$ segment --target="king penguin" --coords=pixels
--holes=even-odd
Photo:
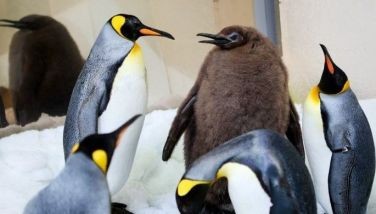
[[[173,122],[164,148],[162,157],[164,161],[168,160],[181,135],[185,132],[184,146],[185,164],[187,168],[199,157],[224,142],[251,130],[263,128],[271,129],[287,136],[303,157],[304,153],[298,114],[295,110],[294,105],[289,100],[287,71],[277,50],[270,41],[253,28],[240,26],[229,26],[220,31],[217,35],[203,33],[197,34],[211,39],[199,42],[217,45],[209,53],[204,61],[195,83],[187,96],[180,106]],[[230,200],[222,195],[227,193],[223,180],[219,180],[218,186],[214,185],[212,190],[218,192],[207,196],[216,195],[207,199],[212,202],[213,208],[218,205],[220,210],[231,211]]]
[[[86,137],[79,143],[75,144],[72,148],[72,153],[69,157],[63,170],[48,186],[43,189],[34,197],[29,201],[24,210],[25,214],[62,213],[111,214],[111,207],[110,196],[105,175],[110,165],[115,148],[121,145],[121,138],[129,133],[127,130],[130,126],[140,115],[136,115],[113,132],[106,134],[94,134]]]
[[[304,104],[303,118],[302,119],[304,143],[315,186],[317,199],[327,213],[366,213],[367,205],[371,190],[375,171],[375,151],[372,133],[368,122],[366,116],[361,108],[355,95],[351,89],[349,81],[345,73],[334,63],[325,46],[321,45],[325,58],[324,69],[318,86],[312,88]]]
[[[178,184],[176,195],[177,204],[180,212],[186,214],[201,213],[205,204],[204,199],[208,190],[215,180],[225,177],[228,181],[228,190],[236,214],[263,213],[289,213],[312,214],[316,213],[316,203],[313,184],[303,159],[287,139],[274,131],[263,129],[258,129],[235,138],[219,146],[197,159],[187,170]]]
[[[142,36],[161,36],[174,39],[171,34],[144,25],[138,18],[132,15],[118,14],[109,19],[102,29],[94,44],[73,90],[65,123],[63,140],[65,157],[67,159],[72,146],[87,136],[96,133],[105,133],[113,130],[131,117],[136,114],[143,114],[146,110],[147,97],[146,76],[146,72],[141,49],[136,40]],[[136,149],[144,118],[141,118],[129,130],[127,135],[122,139],[123,143],[119,147],[114,154],[112,164],[107,175],[110,190],[112,195],[119,191],[127,179],[132,165]]]
[[[17,21],[1,19],[0,26],[4,26],[19,29],[12,37],[9,53],[9,85],[11,92],[17,123],[23,125],[38,120],[42,112],[53,116],[61,116],[66,115],[70,97],[75,83],[84,63],[84,61],[76,44],[64,25],[49,16],[35,15],[28,15]]]

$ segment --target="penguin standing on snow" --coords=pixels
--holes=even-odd
[[[6,20],[0,20],[0,26],[12,27],[20,30],[14,34],[10,47],[9,56],[9,82],[17,123],[23,125],[38,120],[42,112],[46,113],[53,116],[61,116],[66,114],[71,94],[75,83],[84,62],[77,46],[67,30],[63,25],[49,16],[33,15],[28,15],[18,21]]]
[[[255,130],[231,140],[226,143],[219,146],[197,159],[187,170],[180,181],[177,188],[176,195],[177,204],[181,213],[187,214],[200,213],[205,205],[204,200],[208,190],[214,181],[224,177],[228,179],[228,191],[236,213],[238,214],[261,213],[296,213],[305,214],[316,213],[316,203],[313,185],[310,176],[303,159],[294,148],[289,141],[279,134],[270,130],[261,129]]]
[[[140,115],[133,117],[119,128],[113,132],[106,134],[96,134],[88,136],[81,142],[72,148],[72,153],[69,157],[63,170],[47,187],[42,190],[33,198],[29,201],[24,210],[25,214],[61,213],[86,213],[111,214],[111,209],[110,194],[108,188],[105,175],[110,165],[114,150],[120,145],[122,136],[128,134],[127,129]]]
[[[298,116],[292,103],[289,99],[287,71],[276,49],[269,40],[252,28],[239,26],[229,26],[216,35],[201,33],[197,35],[211,38],[200,42],[217,45],[207,56],[202,66],[196,82],[186,98],[181,105],[174,120],[164,147],[162,159],[168,160],[176,144],[185,130],[184,150],[185,160],[187,169],[198,158],[224,142],[251,130],[264,128],[273,130],[287,136],[303,157],[304,153]],[[218,180],[218,186],[214,185],[212,189],[216,194],[208,194],[208,200],[212,206],[210,210],[214,213],[225,211],[232,212],[231,203],[228,197],[223,197],[227,192],[224,180]]]
[[[143,114],[146,110],[147,96],[146,79],[145,81],[146,72],[141,49],[136,40],[142,36],[161,36],[173,39],[171,34],[146,26],[135,16],[122,14],[118,14],[109,19],[102,29],[95,43],[92,48],[87,60],[73,90],[65,123],[63,140],[65,157],[67,159],[72,146],[87,136],[96,133],[106,133],[112,131],[131,117],[136,114]],[[143,122],[143,118],[136,122],[128,131],[128,134],[122,139],[123,143],[119,147],[114,154],[113,160],[107,176],[110,190],[112,195],[119,191],[128,177],[131,168]]]
[[[305,102],[303,116],[303,132],[304,142],[314,181],[318,201],[328,213],[366,213],[367,209],[367,205],[371,190],[375,171],[375,149],[371,130],[365,114],[361,108],[355,95],[352,91],[346,74],[334,63],[325,46],[321,45],[325,58],[324,70],[321,77],[320,83],[312,89]]]

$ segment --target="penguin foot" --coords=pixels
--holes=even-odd
[[[126,209],[127,205],[125,204],[114,202],[113,204],[112,202],[111,209],[111,213],[114,214],[134,214]]]

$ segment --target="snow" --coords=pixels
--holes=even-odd
[[[15,126],[10,127],[0,131],[0,133],[9,133],[9,128],[17,131],[24,130],[24,132],[8,136],[0,139],[0,213],[5,213],[9,214],[18,213],[22,213],[23,209],[26,204],[36,193],[47,185],[51,180],[57,176],[60,171],[64,166],[64,159],[62,143],[63,129],[62,125],[55,128],[40,130],[26,130],[29,129],[38,129],[49,121],[51,125],[62,124],[61,119],[50,119],[45,115],[39,121],[22,128]],[[184,163],[183,158],[182,143],[179,142],[170,160],[166,163],[161,160],[162,150],[171,124],[177,110],[158,111],[158,110],[150,113],[146,116],[135,157],[134,165],[127,183],[117,195],[116,194],[112,201],[126,203],[129,210],[138,214],[139,213],[179,213],[175,201],[175,191],[177,184],[184,172]]]
[[[62,143],[63,125],[64,118],[51,118],[44,115],[39,121],[22,128],[14,126],[0,130],[0,155],[0,213],[21,213],[28,200],[49,183],[60,171],[64,165],[64,161]],[[184,171],[184,165],[182,147],[183,143],[179,142],[170,160],[166,163],[161,160],[162,151],[170,126],[177,110],[156,110],[146,115],[143,129],[140,138],[131,174],[126,184],[118,194],[114,196],[113,201],[127,204],[129,210],[135,213],[172,213],[179,213],[175,201],[175,192],[177,184]],[[374,133],[376,133],[376,99],[360,102],[368,118]],[[369,207],[369,213],[376,213],[376,191],[373,191],[370,202]],[[7,136],[12,130],[18,134]],[[300,114],[301,107],[297,106]]]

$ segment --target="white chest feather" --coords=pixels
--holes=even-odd
[[[117,74],[113,83],[109,102],[106,109],[98,119],[98,133],[107,133],[113,131],[133,116],[137,114],[144,114],[146,110],[147,98],[147,90],[145,76],[145,68],[141,51],[136,44],[129,54],[125,59]],[[112,195],[119,191],[126,181],[129,175],[133,162],[134,157],[142,127],[143,126],[144,116],[133,123],[128,129],[126,134],[122,137],[121,142],[114,152],[107,176],[110,191]]]
[[[231,201],[237,214],[260,213],[269,213],[270,208],[272,204],[268,195],[264,190],[261,185],[255,173],[246,166],[241,164],[235,163],[230,162],[221,167],[221,173],[225,173],[228,180],[228,189]]]
[[[328,178],[331,159],[332,154],[327,146],[324,135],[323,124],[321,116],[320,103],[318,96],[318,91],[313,91],[316,89],[313,89],[310,94],[305,101],[304,106],[302,121],[302,130],[305,149],[309,164],[311,174],[312,174],[316,195],[317,200],[326,211],[327,213],[331,214],[332,210],[330,200],[328,185]]]

